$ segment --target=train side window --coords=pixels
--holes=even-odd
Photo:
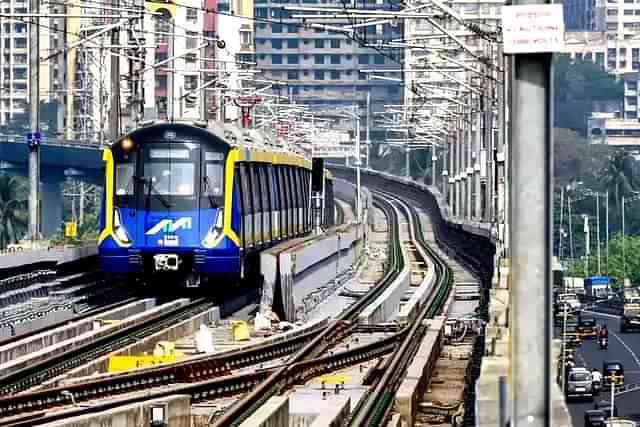
[[[255,163],[248,163],[249,174],[250,178],[251,198],[251,202],[253,205],[253,209],[252,213],[256,214],[261,212],[261,206],[260,200],[258,196],[259,192],[259,186],[258,177],[255,168]]]
[[[289,205],[288,197],[284,180],[284,166],[280,165],[278,167],[278,175],[279,187],[281,202],[281,232],[283,236],[288,236],[288,226],[289,222],[287,212]]]
[[[257,164],[258,168],[260,177],[260,189],[261,187],[260,195],[262,200],[263,212],[267,212],[271,211],[270,203],[269,198],[269,189],[266,176],[266,164]]]
[[[276,181],[274,173],[275,171],[273,165],[267,165],[267,173],[268,185],[271,203],[271,211],[277,211],[280,209],[279,200]]]
[[[293,231],[293,207],[291,195],[291,188],[290,183],[288,179],[288,172],[289,166],[283,164],[282,168],[282,172],[283,186],[286,199],[287,203],[286,210],[287,208],[286,218],[287,216],[287,231],[290,238]]]
[[[287,180],[289,188],[289,193],[291,197],[292,217],[292,231],[294,234],[298,234],[297,225],[298,227],[297,200],[297,193],[295,190],[296,188],[293,179],[293,175],[294,167],[290,165],[287,169]]]
[[[239,196],[240,204],[240,210],[241,216],[240,220],[241,228],[241,234],[243,246],[246,249],[248,242],[247,236],[250,232],[251,228],[247,221],[248,217],[251,213],[250,191],[250,187],[247,173],[246,164],[240,163],[237,169],[238,173],[239,185],[238,187],[240,192]]]

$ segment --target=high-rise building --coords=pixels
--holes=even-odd
[[[17,115],[28,113],[29,93],[29,29],[28,18],[11,19],[0,17],[0,125],[8,124]],[[30,10],[30,3],[25,0],[0,0],[0,12],[7,14],[27,14]],[[49,74],[49,61],[40,62],[40,101],[49,101],[52,94],[49,90],[50,85]],[[48,52],[51,34],[49,30],[49,20],[41,17],[41,24],[39,36],[40,52]],[[41,14],[49,9],[42,6]]]
[[[563,5],[566,30],[571,31],[604,31],[607,23],[610,21],[610,15],[605,11],[617,2],[606,0],[564,0],[562,3]]]
[[[334,108],[340,106],[358,105],[362,116],[361,127],[366,126],[367,93],[370,94],[371,112],[384,111],[384,104],[398,104],[402,101],[401,85],[402,51],[386,49],[385,43],[401,38],[403,33],[402,26],[388,23],[360,28],[353,37],[319,28],[310,28],[291,18],[291,13],[284,10],[283,6],[300,4],[296,1],[283,1],[261,0],[255,4],[256,29],[255,34],[255,56],[258,69],[263,70],[264,79],[282,82],[274,86],[274,93],[289,97],[291,101],[315,108]],[[304,0],[304,6],[323,7],[342,7],[342,3],[334,1]],[[386,1],[359,3],[358,8],[367,7],[378,10],[390,10],[392,2]],[[385,139],[385,131],[371,120],[371,141]],[[364,70],[376,70],[376,75],[387,79],[369,79]],[[343,25],[337,23],[332,20],[331,25]]]

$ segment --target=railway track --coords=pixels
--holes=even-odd
[[[379,345],[371,345],[364,348],[330,356],[316,357],[326,346],[350,333],[354,329],[353,324],[359,312],[382,293],[386,287],[403,267],[398,238],[398,227],[393,210],[388,205],[379,204],[389,217],[391,239],[389,267],[383,279],[360,300],[343,312],[338,320],[311,330],[290,339],[245,350],[241,349],[192,361],[168,365],[61,388],[51,389],[0,398],[0,417],[16,415],[26,410],[42,412],[0,422],[0,425],[33,425],[33,416],[43,422],[61,418],[54,413],[41,411],[69,404],[70,395],[77,402],[169,383],[193,383],[177,386],[170,392],[145,393],[145,399],[165,393],[189,393],[194,400],[209,399],[219,396],[242,393],[252,389],[261,391],[274,381],[268,376],[281,371],[276,369],[258,371],[250,374],[229,375],[232,370],[296,353],[283,368],[290,374],[286,378],[301,378],[299,368],[314,374],[378,357],[392,351],[400,335],[395,335]],[[97,404],[93,409],[83,408],[80,412],[91,411],[106,407]],[[256,384],[260,384],[259,388],[254,389]]]
[[[184,306],[144,321],[134,326],[115,331],[77,349],[40,361],[25,368],[0,376],[0,394],[8,395],[24,391],[45,381],[53,378],[67,371],[125,346],[136,342],[140,339],[160,331],[172,325],[204,311],[212,307],[213,303],[203,299],[199,299]],[[0,408],[0,416],[4,415]]]
[[[375,191],[373,193],[384,197],[400,206],[411,219],[413,240],[431,259],[436,270],[436,281],[425,303],[414,321],[404,329],[405,334],[400,344],[393,353],[380,379],[375,386],[352,412],[349,426],[372,426],[381,425],[383,421],[387,419],[392,407],[393,397],[401,381],[406,368],[413,357],[427,329],[423,320],[435,316],[446,300],[453,283],[453,278],[451,270],[435,251],[425,242],[420,219],[415,209],[406,204],[390,193]]]
[[[392,355],[380,379],[365,401],[357,407],[351,425],[380,421],[389,412],[394,389],[414,351],[419,338],[424,332],[423,322],[417,321],[400,329],[397,325],[381,325],[367,326],[354,324],[358,314],[382,293],[402,269],[404,265],[400,249],[398,223],[393,206],[378,197],[374,202],[389,218],[390,242],[388,267],[384,278],[362,298],[346,310],[337,320],[286,340],[170,365],[135,372],[70,386],[0,398],[0,418],[30,411],[30,414],[0,420],[0,426],[19,426],[34,425],[88,413],[100,412],[114,407],[178,393],[191,395],[194,402],[243,393],[249,393],[218,419],[215,425],[219,427],[237,425],[269,398],[290,386],[323,374],[388,355]],[[438,282],[420,313],[419,320],[433,316],[445,300],[451,285],[451,276],[447,267],[427,245],[422,237],[421,223],[413,210],[414,240],[432,257],[438,268]],[[322,356],[324,351],[351,333],[369,331],[395,332],[392,335],[375,342],[338,353]],[[145,389],[144,395],[127,397],[78,409],[51,411],[52,408],[111,395]],[[248,373],[231,375],[233,370],[267,361],[295,353],[287,362],[281,366]],[[171,389],[148,389],[152,387],[173,383]]]

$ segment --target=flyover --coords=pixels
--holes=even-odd
[[[44,138],[40,147],[41,173],[40,171],[42,210],[41,231],[44,236],[50,236],[60,227],[62,220],[62,209],[63,205],[61,184],[68,179],[83,181],[89,183],[102,183],[102,154],[100,146],[83,144],[72,141],[62,141],[50,138]],[[0,135],[0,173],[7,173],[13,175],[28,176],[28,162],[29,152],[24,136],[14,135]]]

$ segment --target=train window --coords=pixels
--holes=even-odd
[[[124,163],[120,163],[116,165],[115,178],[115,196],[128,196],[133,195],[135,186],[134,187],[134,182],[135,162],[128,162]]]
[[[238,206],[237,210],[239,211],[240,217],[239,225],[240,229],[234,229],[240,238],[244,246],[244,234],[243,217],[245,214],[244,202],[243,197],[243,191],[242,182],[239,165],[236,165],[234,171],[234,182],[233,187],[238,195]]]
[[[250,173],[251,185],[251,197],[254,208],[254,213],[258,213],[262,212],[262,209],[260,195],[260,190],[259,177],[256,163],[248,163]]]
[[[205,197],[214,196],[218,197],[223,195],[224,181],[224,166],[222,162],[224,154],[215,152],[205,152],[205,164],[204,175],[202,181],[202,195]]]
[[[262,164],[257,164],[259,172],[260,178],[260,194],[263,208],[263,212],[268,212],[271,210],[270,207],[268,194],[269,190],[267,182],[266,173],[266,165]]]
[[[175,162],[165,161],[150,161],[144,163],[144,175],[152,184],[152,192],[162,195],[190,196],[194,195],[195,167],[194,163]]]
[[[242,163],[239,167],[240,175],[241,188],[242,206],[243,210],[242,215],[247,215],[253,213],[251,201],[251,197],[250,182],[248,177],[247,168],[246,164]]]
[[[280,203],[278,195],[278,190],[277,181],[275,178],[275,170],[273,165],[268,165],[267,170],[268,186],[270,190],[271,206],[273,211],[278,211],[280,208]]]

